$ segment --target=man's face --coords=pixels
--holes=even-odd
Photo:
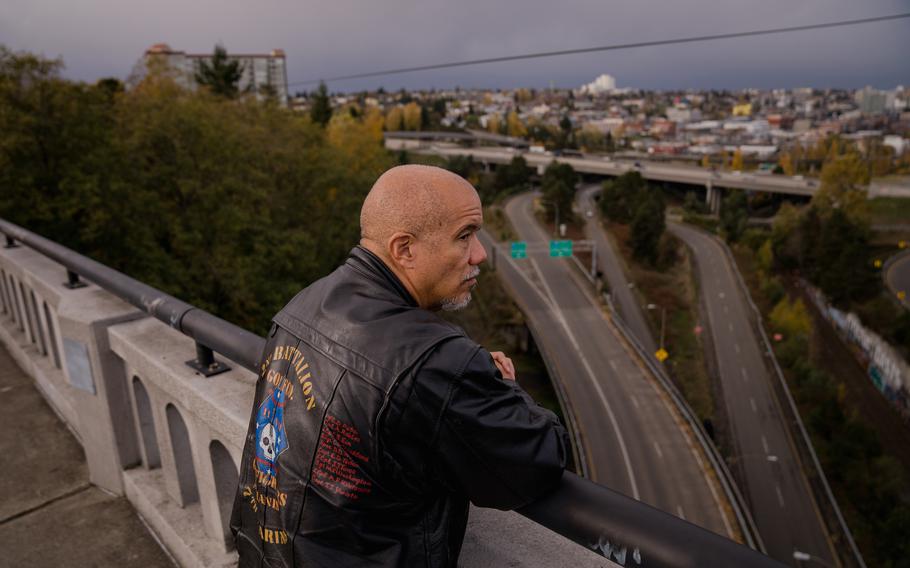
[[[481,203],[475,191],[467,185],[442,193],[439,206],[446,211],[442,226],[423,237],[420,249],[419,266],[419,282],[422,304],[429,309],[457,310],[467,306],[471,298],[471,291],[476,284],[480,265],[486,258],[486,253],[477,236],[483,222]]]

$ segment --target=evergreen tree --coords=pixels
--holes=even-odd
[[[495,184],[499,197],[510,195],[526,190],[529,186],[530,181],[531,169],[528,167],[527,162],[523,156],[519,155],[514,157],[509,164],[503,165],[498,167],[495,174]]]
[[[312,101],[310,109],[310,117],[313,122],[325,127],[328,123],[332,116],[332,109],[326,86],[324,82],[320,82],[318,89],[312,96]]]
[[[660,239],[665,229],[665,204],[659,193],[653,191],[645,197],[638,206],[632,221],[629,243],[632,249],[634,258],[654,265],[658,259]]]
[[[834,303],[842,304],[860,298],[869,286],[873,275],[868,260],[868,232],[860,223],[852,221],[843,209],[834,209],[829,218],[824,220],[817,242],[815,281]]]
[[[599,203],[602,212],[609,220],[620,223],[627,224],[631,222],[640,204],[645,197],[646,187],[645,180],[638,171],[632,171],[624,174],[611,181],[604,182],[602,194]]]
[[[216,45],[210,64],[204,60],[200,60],[198,69],[195,75],[196,82],[200,85],[209,88],[214,94],[228,98],[235,98],[239,93],[239,82],[243,72],[243,68],[239,61],[231,61],[223,45]]]
[[[745,230],[748,220],[748,209],[746,195],[742,190],[731,190],[724,198],[721,205],[720,218],[720,226],[724,234],[727,241],[734,242],[740,238]]]
[[[549,216],[555,216],[555,209],[558,208],[561,223],[571,217],[575,191],[578,181],[576,171],[568,164],[564,164],[553,161],[546,169],[542,178],[541,183],[545,207]]]

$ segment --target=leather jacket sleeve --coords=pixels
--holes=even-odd
[[[470,341],[457,340],[445,343],[426,363],[418,380],[427,380],[427,374],[446,374],[450,384],[437,425],[433,446],[437,454],[440,472],[450,484],[461,489],[474,505],[505,510],[520,508],[552,489],[558,483],[566,464],[569,443],[567,432],[553,413],[541,407],[514,381],[504,380],[488,352]],[[437,368],[438,362],[449,361],[448,369]]]

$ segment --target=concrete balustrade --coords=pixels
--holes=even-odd
[[[231,370],[211,378],[202,377],[184,363],[196,357],[194,341],[94,285],[76,289],[65,288],[66,269],[27,247],[0,248],[0,340],[83,445],[92,483],[118,495],[125,495],[180,566],[229,566],[237,564],[228,527],[256,376],[228,360]],[[460,563],[469,567],[494,564],[602,566],[603,558],[519,515],[474,508]]]

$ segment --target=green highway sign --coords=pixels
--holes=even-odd
[[[527,257],[527,243],[523,241],[511,242],[511,257],[516,259],[525,258]]]
[[[573,253],[573,242],[570,240],[552,240],[550,243],[550,257],[570,257]]]

